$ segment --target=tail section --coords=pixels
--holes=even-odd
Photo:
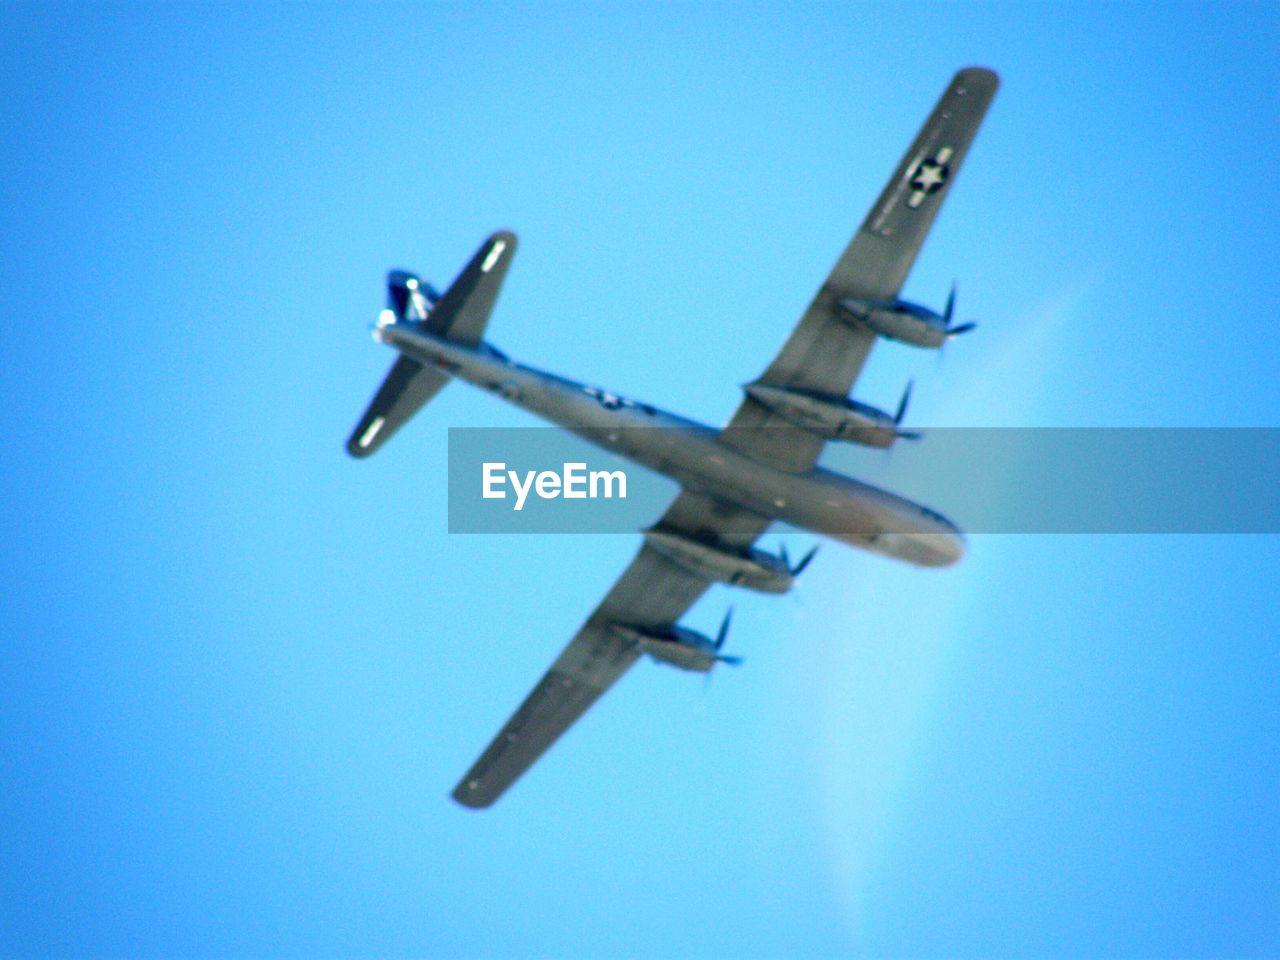
[[[395,269],[388,274],[388,305],[379,317],[379,326],[400,323],[419,324],[429,332],[471,345],[479,344],[517,245],[515,234],[502,230],[489,238],[442,296],[412,273]],[[395,362],[347,442],[347,451],[355,458],[369,457],[446,384],[449,376],[402,355]]]
[[[432,287],[413,274],[402,270],[391,270],[387,276],[388,297],[387,307],[396,321],[424,322],[440,298],[440,294]]]

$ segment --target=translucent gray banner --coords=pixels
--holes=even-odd
[[[526,428],[450,428],[448,445],[448,528],[450,533],[631,533],[655,521],[681,488],[676,482],[554,426]],[[555,474],[557,483],[543,477],[540,490],[538,474]],[[618,482],[618,473],[625,477],[625,483]]]
[[[889,451],[838,443],[828,444],[819,468],[892,492],[944,514],[969,533],[1280,533],[1280,428],[937,428],[918,441],[901,440]],[[616,454],[621,447],[665,445],[664,428],[620,431],[594,437],[600,446],[558,428],[454,428],[449,431],[449,531],[459,533],[629,533],[654,523],[680,488],[677,482]],[[607,492],[604,474],[625,474],[625,497],[615,475]],[[771,470],[742,460],[741,470]]]

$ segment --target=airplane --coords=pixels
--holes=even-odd
[[[443,295],[407,270],[388,273],[388,303],[375,324],[374,337],[400,353],[346,445],[356,458],[369,457],[450,380],[461,379],[681,483],[681,491],[658,521],[645,531],[639,553],[451,794],[458,803],[471,808],[489,807],[643,655],[683,670],[704,672],[739,659],[722,652],[729,626],[727,616],[714,640],[677,622],[715,581],[767,593],[785,593],[814,556],[812,551],[796,563],[753,546],[775,520],[918,566],[941,567],[956,563],[966,550],[963,534],[950,520],[922,505],[815,465],[828,440],[884,447],[912,433],[900,430],[910,389],[893,415],[848,397],[877,338],[935,349],[974,326],[953,323],[955,289],[942,313],[900,299],[899,292],[998,88],[997,74],[976,66],[956,73],[860,227],[781,349],[760,377],[745,386],[742,402],[722,431],[511,360],[482,337],[516,249],[516,235],[503,230],[489,237]]]

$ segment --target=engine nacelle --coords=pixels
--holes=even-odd
[[[839,301],[839,315],[848,322],[864,326],[879,336],[920,347],[938,349],[953,337],[971,330],[977,325],[970,323],[950,326],[955,300],[953,290],[945,311],[940,314],[926,307],[902,300],[879,301],[850,298]]]
[[[766,593],[779,594],[787,592],[794,583],[794,577],[788,565],[781,557],[753,548],[738,550],[722,544],[711,544],[674,531],[651,528],[643,532],[648,544],[668,558],[692,572],[714,580]]]
[[[716,644],[711,638],[692,630],[678,626],[660,629],[644,628],[621,624],[611,624],[611,629],[624,640],[655,659],[684,670],[699,672],[710,671],[722,657],[718,654]]]
[[[798,426],[831,440],[847,441],[878,448],[888,448],[901,436],[916,436],[899,430],[900,414],[897,418],[882,410],[849,398],[838,397],[807,390],[753,382],[743,387],[747,394],[779,416]]]

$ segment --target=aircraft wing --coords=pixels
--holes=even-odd
[[[711,581],[681,566],[646,544],[546,673],[453,791],[453,799],[467,807],[484,808],[495,802],[640,656],[634,647],[609,628],[612,623],[657,627],[673,626],[707,589]],[[748,546],[768,525],[770,520],[688,491],[679,494],[660,522],[665,528],[690,533],[721,529],[727,541]]]
[[[877,337],[869,330],[849,325],[837,316],[837,302],[842,299],[893,300],[897,297],[929,229],[961,165],[998,86],[997,74],[982,68],[968,68],[955,75],[859,229],[835,265],[779,353],[759,379],[763,383],[845,396],[858,376]],[[826,440],[792,424],[747,396],[726,426],[723,440],[754,459],[795,473],[813,467]]]

